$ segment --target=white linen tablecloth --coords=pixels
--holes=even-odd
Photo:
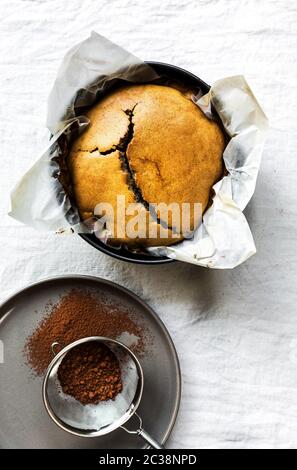
[[[2,0],[0,11],[1,88],[0,243],[0,301],[18,289],[38,279],[58,274],[81,273],[105,277],[132,289],[156,310],[169,329],[180,357],[183,380],[182,402],[177,422],[167,447],[186,448],[297,448],[297,327],[296,296],[297,270],[296,230],[297,224],[296,192],[297,184],[297,3],[293,0],[248,0],[240,2],[233,0],[151,0],[147,2],[132,0],[97,1],[91,0]],[[62,58],[69,48],[89,35],[91,29],[99,32],[143,59],[168,62],[188,69],[209,83],[228,75],[244,74],[270,121],[270,130],[255,194],[245,213],[254,235],[258,253],[244,264],[232,271],[215,271],[180,263],[155,267],[132,265],[109,258],[94,249],[77,236],[60,236],[36,232],[15,222],[7,216],[10,189],[47,143],[48,133],[44,126],[46,113],[47,98]]]

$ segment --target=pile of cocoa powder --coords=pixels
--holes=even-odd
[[[137,342],[130,346],[133,351],[140,356],[144,354],[146,343],[148,338],[146,330],[128,309],[110,301],[102,295],[98,295],[92,291],[77,289],[73,289],[61,297],[60,301],[55,304],[48,304],[44,313],[43,318],[31,335],[27,338],[24,349],[24,353],[26,358],[26,362],[36,375],[41,376],[45,373],[47,368],[53,357],[51,347],[52,343],[57,342],[63,347],[75,341],[84,337],[97,336],[103,336],[115,339],[119,339],[123,333],[127,333],[138,338]]]
[[[122,390],[122,383],[120,366],[117,358],[113,352],[105,345],[94,341],[81,344],[73,348],[66,354],[58,368],[58,378],[63,391],[65,393],[72,396],[82,404],[97,404],[102,401],[113,400]]]

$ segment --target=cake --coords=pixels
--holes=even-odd
[[[151,246],[170,245],[183,239],[185,235],[176,224],[170,211],[167,219],[163,221],[162,212],[149,205],[163,203],[167,205],[174,204],[182,209],[184,203],[188,203],[190,208],[190,231],[194,230],[201,221],[195,217],[194,204],[200,203],[202,214],[210,202],[211,190],[214,183],[222,176],[223,168],[222,156],[225,146],[225,139],[219,123],[207,118],[204,114],[192,101],[189,96],[172,87],[152,84],[124,86],[112,91],[91,108],[86,114],[90,122],[89,126],[72,144],[68,157],[68,166],[70,173],[74,198],[81,218],[85,220],[96,214],[96,206],[101,203],[108,203],[113,208],[116,222],[109,241],[113,244],[125,244],[129,246]],[[146,222],[145,228],[136,236],[125,228],[134,224],[133,203]],[[126,209],[130,207],[124,217],[118,218],[118,197],[123,195]],[[105,214],[105,222],[109,224],[109,214]]]

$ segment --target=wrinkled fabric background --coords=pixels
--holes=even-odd
[[[248,0],[240,2],[233,0],[171,0],[143,2],[132,0],[97,1],[69,0],[2,0],[0,14],[1,85],[0,170],[0,301],[18,289],[38,279],[58,274],[81,273],[105,277],[132,289],[156,310],[169,329],[180,357],[183,379],[183,393],[179,417],[167,446],[181,448],[274,448],[297,447],[297,321],[296,304],[297,258],[296,244],[297,98],[297,3],[292,0]],[[169,62],[188,69],[209,83],[227,75],[244,74],[269,119],[271,127],[264,153],[255,195],[245,211],[259,253],[233,271],[215,271],[180,263],[156,267],[137,266],[114,260],[98,252],[78,237],[62,237],[52,234],[41,234],[19,224],[8,217],[9,191],[47,143],[48,133],[45,127],[47,98],[63,56],[72,45],[88,36],[92,28],[144,59]]]

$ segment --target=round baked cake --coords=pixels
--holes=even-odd
[[[73,191],[77,207],[83,220],[98,215],[95,208],[101,203],[108,203],[113,207],[116,224],[110,239],[110,243],[144,246],[170,245],[179,241],[185,236],[177,225],[169,210],[167,219],[163,220],[162,211],[151,209],[151,205],[163,203],[169,206],[173,203],[181,208],[187,202],[190,208],[190,230],[194,230],[201,220],[195,216],[194,205],[199,202],[202,214],[208,205],[213,184],[222,176],[223,168],[222,156],[225,145],[224,135],[219,125],[206,117],[189,96],[172,87],[152,84],[126,86],[113,91],[86,113],[90,123],[86,131],[73,142],[68,159]],[[144,217],[147,226],[135,236],[125,229],[136,221],[131,206],[134,202],[138,210]],[[117,217],[118,207],[118,196],[124,197],[125,206],[128,210],[124,217]],[[104,214],[108,225],[109,214]]]

